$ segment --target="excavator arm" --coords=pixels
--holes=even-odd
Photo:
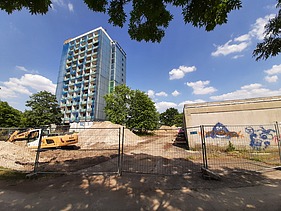
[[[19,140],[24,140],[28,139],[29,134],[30,134],[29,130],[22,132],[18,130],[15,131],[11,134],[7,140],[7,141],[11,142]]]

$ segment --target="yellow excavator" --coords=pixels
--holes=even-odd
[[[7,140],[7,141],[12,142],[22,140],[26,140],[27,142],[26,144],[28,148],[38,148],[39,143],[41,137],[41,143],[40,148],[62,148],[66,147],[73,146],[77,143],[78,143],[78,135],[77,133],[65,134],[59,135],[61,134],[51,134],[50,135],[49,130],[37,129],[29,129],[25,131],[23,131],[17,130],[12,133]]]

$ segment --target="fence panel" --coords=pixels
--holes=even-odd
[[[162,129],[151,131],[151,133],[146,135],[138,136],[134,134],[130,131],[126,129],[125,131],[123,156],[122,157],[122,171],[125,172],[151,174],[174,175],[181,175],[200,171],[200,164],[195,162],[201,156],[201,152],[195,151],[195,152],[187,150],[187,145],[183,143],[184,144],[176,144],[175,140],[176,140],[179,130],[177,129]]]
[[[73,129],[69,132],[77,132],[79,139],[76,148],[72,148],[40,150],[36,155],[36,151],[28,149],[25,145],[25,141],[18,141],[14,143],[4,142],[1,143],[1,158],[6,159],[0,162],[18,170],[32,171],[33,170],[37,173],[57,173],[86,172],[95,174],[102,173],[117,173],[126,172],[150,174],[179,175],[199,172],[202,166],[207,166],[210,170],[218,172],[222,174],[228,171],[238,170],[243,171],[257,171],[277,166],[280,166],[280,124],[254,125],[249,126],[237,125],[224,125],[220,123],[214,125],[208,125],[184,128],[185,137],[179,136],[179,129],[161,129],[152,131],[148,134],[144,135],[136,134],[129,130],[122,127],[110,128],[103,128]],[[17,129],[0,129],[0,136],[1,140],[5,140]]]
[[[73,148],[71,147],[55,149],[40,149],[39,152],[38,161],[35,162],[35,173],[69,173],[73,172],[77,173],[86,172],[91,174],[110,173],[118,173],[120,168],[120,155],[121,143],[120,134],[121,128],[93,128],[81,129],[72,129],[72,132],[78,133],[78,142]]]
[[[258,171],[280,165],[280,160],[276,129],[274,124],[263,125],[239,126],[228,126],[218,123],[213,126],[204,126],[204,136],[206,144],[206,148],[208,167],[209,169],[223,173],[224,171],[235,170],[241,170]]]

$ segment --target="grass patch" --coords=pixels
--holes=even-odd
[[[194,160],[197,159],[193,156],[187,156],[186,159],[189,160]]]
[[[2,167],[0,167],[0,180],[18,180],[25,179],[26,175],[26,173],[22,172],[9,169]]]
[[[264,162],[264,160],[259,157],[253,157],[248,159],[251,160],[259,162]]]
[[[229,143],[225,151],[227,152],[231,152],[235,151],[235,147],[234,146],[231,142],[230,140]]]

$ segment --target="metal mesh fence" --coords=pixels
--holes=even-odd
[[[120,134],[121,128],[90,128],[86,129],[72,129],[72,133],[78,133],[78,143],[73,146],[69,146],[64,148],[50,149],[40,149],[38,159],[35,164],[35,173],[72,173],[70,172],[80,173],[98,174],[105,173],[118,173],[120,169],[120,155],[121,141]]]
[[[128,136],[129,131],[125,130],[124,148],[122,160],[122,172],[128,172],[150,174],[176,175],[181,175],[200,171],[201,163],[201,151],[193,151],[187,150],[187,146],[186,141],[182,142],[178,139],[178,129],[170,129],[164,130],[158,129],[160,130],[155,130],[148,134],[140,136]]]
[[[272,124],[265,125],[237,126],[229,126],[218,123],[213,126],[204,126],[204,137],[206,145],[207,162],[208,168],[221,173],[235,170],[240,171],[246,170],[253,171],[258,171],[280,165],[280,148],[278,144],[276,125]]]
[[[280,124],[254,125],[249,126],[237,125],[224,125],[220,123],[215,125],[190,127],[183,130],[173,129],[162,129],[150,131],[145,134],[135,133],[122,127],[112,128],[83,128],[73,129],[67,132],[78,133],[78,143],[73,147],[69,147],[50,149],[31,150],[27,148],[24,141],[12,143],[2,142],[1,146],[1,163],[6,163],[8,168],[13,163],[13,168],[21,170],[32,171],[39,173],[82,173],[84,172],[96,174],[105,173],[120,173],[125,172],[151,174],[176,175],[180,175],[199,172],[202,166],[206,167],[213,171],[221,173],[232,171],[242,171],[246,170],[257,171],[277,166],[280,166]],[[0,134],[1,140],[6,140],[16,129],[13,128],[9,129],[0,129]]]

